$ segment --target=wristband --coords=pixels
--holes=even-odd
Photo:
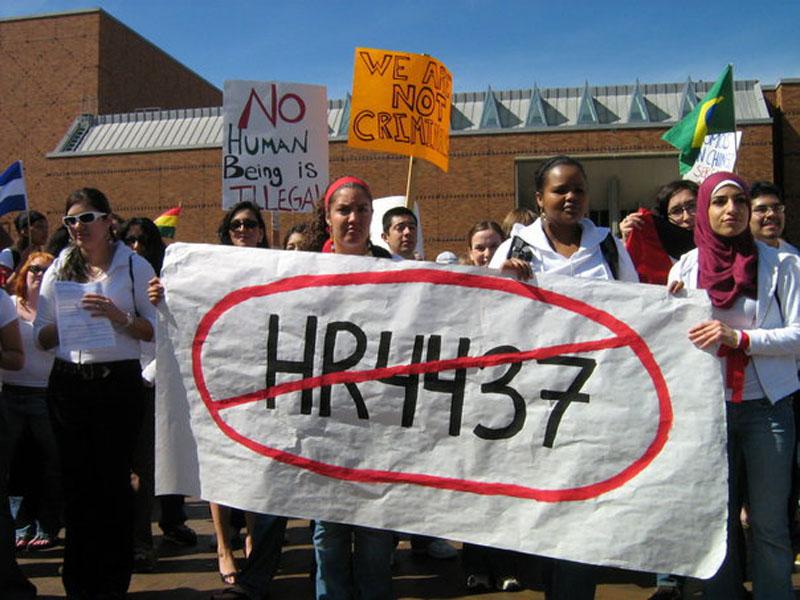
[[[739,337],[739,341],[737,347],[738,349],[746,352],[749,348],[750,344],[750,339],[748,334],[743,330],[738,331]]]
[[[128,312],[127,314],[126,312],[126,319],[124,325],[123,323],[123,328],[127,329],[133,325],[135,317],[132,312]]]

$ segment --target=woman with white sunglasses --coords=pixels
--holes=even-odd
[[[133,559],[133,496],[130,482],[131,458],[142,419],[143,394],[140,362],[140,340],[147,341],[153,337],[155,310],[147,298],[147,283],[155,274],[149,263],[112,236],[110,216],[111,208],[105,195],[97,189],[81,188],[68,197],[63,221],[69,230],[71,245],[55,261],[43,279],[35,325],[35,338],[44,349],[55,348],[56,357],[48,384],[48,405],[61,456],[64,480],[66,537],[62,578],[67,596],[85,599],[109,599],[124,598],[130,582]],[[113,345],[97,348],[68,347],[60,343],[57,286],[62,281],[90,284],[79,305],[94,318],[109,320],[113,333]],[[113,543],[108,544],[107,532],[113,532]]]

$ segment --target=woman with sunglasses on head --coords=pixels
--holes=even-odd
[[[49,548],[55,544],[61,521],[61,485],[60,461],[47,406],[47,384],[54,357],[52,352],[43,351],[35,345],[33,327],[36,316],[41,282],[54,257],[46,252],[32,252],[19,269],[15,285],[15,295],[10,296],[16,308],[22,342],[26,358],[24,369],[3,372],[2,399],[8,420],[10,449],[9,460],[15,465],[14,456],[19,449],[35,449],[36,462],[26,461],[21,463],[28,472],[26,480],[32,483],[33,493],[26,496],[18,506],[16,540],[16,550],[41,550]]]
[[[35,324],[35,338],[43,349],[55,348],[56,354],[48,385],[48,404],[61,458],[64,483],[66,536],[62,578],[68,597],[87,599],[107,599],[124,598],[130,582],[133,558],[133,494],[130,483],[131,459],[142,420],[142,385],[139,342],[152,340],[154,333],[155,309],[147,299],[147,284],[155,274],[149,263],[113,237],[110,220],[111,208],[105,195],[97,189],[82,188],[69,195],[63,220],[70,232],[71,246],[59,255],[44,277]],[[102,291],[84,294],[80,306],[95,318],[109,320],[113,333],[113,346],[86,350],[63,347],[59,341],[57,284],[62,281],[95,284]]]
[[[699,188],[694,236],[697,248],[681,257],[670,272],[670,290],[674,292],[683,287],[707,290],[715,318],[689,328],[688,337],[699,349],[714,352],[723,359],[729,471],[728,550],[726,557],[717,574],[705,583],[705,598],[730,600],[743,597],[742,576],[744,557],[739,556],[737,539],[740,528],[739,514],[743,499],[748,500],[752,550],[753,597],[757,600],[794,599],[792,580],[793,560],[787,512],[795,438],[791,396],[799,387],[795,356],[800,354],[800,269],[796,258],[754,240],[749,227],[750,209],[748,184],[734,173],[723,172],[710,175]]]

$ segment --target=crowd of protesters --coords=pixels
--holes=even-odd
[[[133,571],[152,571],[157,561],[151,530],[154,503],[161,505],[159,523],[166,542],[192,546],[198,537],[187,525],[182,496],[154,497],[155,307],[164,295],[158,276],[166,250],[157,227],[144,216],[115,221],[109,201],[101,191],[85,187],[68,195],[62,226],[48,239],[48,220],[36,210],[20,214],[14,222],[19,241],[0,252],[0,274],[10,295],[0,289],[0,368],[4,369],[0,405],[0,598],[33,599],[37,593],[16,565],[15,552],[44,550],[56,544],[64,527],[63,584],[69,599],[110,600],[125,597]],[[800,266],[797,250],[782,238],[786,212],[779,188],[767,182],[748,183],[733,173],[712,174],[700,186],[683,180],[665,183],[649,207],[628,215],[620,222],[620,238],[588,219],[589,183],[580,161],[562,155],[542,163],[535,176],[535,211],[515,208],[502,223],[479,221],[467,232],[465,248],[439,253],[436,263],[473,265],[525,281],[540,273],[668,286],[672,294],[686,288],[706,289],[713,308],[713,320],[692,325],[686,336],[700,349],[717,349],[726,397],[708,399],[725,403],[728,433],[729,487],[728,553],[718,573],[703,584],[706,599],[744,599],[745,555],[749,547],[752,596],[758,600],[793,598],[791,576],[794,560],[791,535],[797,504],[794,392],[799,388],[796,357],[800,351]],[[370,241],[373,197],[367,182],[349,175],[331,183],[312,218],[287,232],[282,248],[393,260],[420,260],[417,214],[399,206],[384,213],[382,238],[390,251]],[[398,533],[318,519],[311,523],[317,599],[392,599],[392,560]],[[218,600],[260,600],[268,595],[270,583],[279,566],[287,516],[248,513],[211,503],[221,590],[212,596]],[[523,570],[536,562],[548,600],[594,599],[599,570],[592,565],[536,557],[465,543],[461,556],[466,588],[471,592],[520,590]],[[60,346],[56,290],[62,282],[103,284],[83,296],[82,308],[112,324],[114,347],[79,351]],[[243,201],[227,211],[217,232],[221,245],[269,248],[265,224],[258,206]],[[413,553],[437,559],[455,559],[459,553],[448,540],[412,535]],[[669,574],[653,574],[653,600],[681,599],[683,579]],[[246,527],[245,562],[237,566],[231,536]],[[741,543],[743,522],[749,530],[747,547]],[[109,529],[115,533],[112,545],[103,538]]]

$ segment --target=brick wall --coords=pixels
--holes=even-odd
[[[2,105],[2,117],[0,121],[0,164],[3,168],[18,158],[24,160],[27,187],[33,206],[41,210],[52,206],[54,192],[44,176],[49,166],[45,155],[54,149],[76,117],[82,113],[95,113],[98,107],[98,16],[96,12],[62,16],[0,21],[0,59],[4,65],[0,85],[0,101]]]
[[[776,134],[780,152],[777,165],[778,181],[784,192],[787,205],[787,237],[795,244],[800,243],[800,80],[781,81],[777,87],[775,97],[776,116],[780,129]]]
[[[487,218],[499,221],[515,204],[515,160],[524,157],[540,157],[565,152],[578,156],[605,154],[619,155],[666,152],[669,148],[660,139],[663,128],[590,131],[474,135],[452,137],[449,173],[444,173],[424,161],[415,162],[417,197],[421,207],[427,254],[432,256],[444,249],[463,251],[465,233],[474,222]],[[60,198],[76,187],[93,184],[107,193],[116,211],[125,217],[146,216],[152,218],[182,201],[184,210],[177,232],[177,240],[214,242],[216,229],[222,214],[220,207],[220,150],[216,150],[166,152],[50,159],[46,176],[49,188]],[[350,148],[344,142],[336,141],[330,144],[331,179],[350,173],[366,178],[377,197],[404,193],[408,166],[407,157],[369,152]],[[747,179],[772,178],[772,133],[769,125],[745,126],[738,171]],[[283,232],[305,217],[299,215],[282,215],[280,223]]]
[[[107,14],[101,12],[99,36],[100,59],[99,66],[99,114],[107,114],[133,111],[137,109],[158,107],[162,109],[190,108],[222,105],[222,92],[217,88],[121,23]]]
[[[129,179],[118,174],[108,178],[107,170],[135,172],[141,163],[157,163],[159,159],[128,156],[111,160],[91,159],[91,167],[47,158],[79,115],[129,111],[148,106],[171,108],[222,105],[222,96],[219,90],[102,11],[91,10],[58,15],[0,20],[0,64],[4,65],[0,86],[1,117],[0,122],[0,169],[18,159],[24,160],[27,187],[32,207],[55,217],[61,215],[66,195],[77,186],[95,185],[111,193],[118,188],[125,196],[134,195],[140,184],[136,176]],[[153,197],[166,204],[172,198],[166,191]],[[182,197],[192,188],[192,181],[186,178]],[[8,229],[10,218],[6,217],[0,223]],[[184,155],[173,159],[179,163],[187,161]],[[83,176],[64,175],[71,172],[87,173]]]

